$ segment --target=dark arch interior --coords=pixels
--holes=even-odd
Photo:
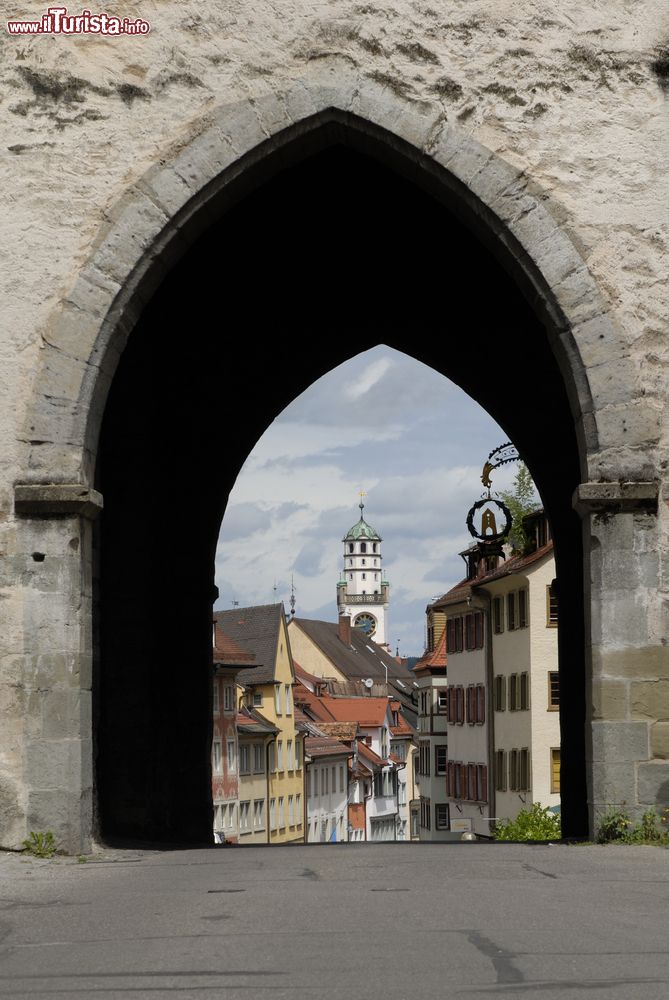
[[[294,145],[291,157],[265,161],[262,175],[198,223],[201,232],[146,306],[122,356],[106,406],[98,455],[97,481],[106,505],[97,528],[98,588],[94,683],[96,782],[99,834],[106,840],[129,838],[187,844],[210,841],[212,825],[210,770],[211,710],[210,623],[215,545],[228,493],[249,451],[277,413],[316,378],[349,357],[382,342],[415,357],[454,380],[487,409],[520,448],[533,473],[554,527],[561,607],[562,769],[564,831],[571,835],[587,834],[584,752],[584,626],[580,528],[570,503],[579,478],[578,446],[566,393],[545,327],[498,259],[459,217],[418,162],[398,164],[385,149],[362,148],[340,130],[315,149]],[[444,413],[444,435],[459,433]]]

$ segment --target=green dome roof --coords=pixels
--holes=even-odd
[[[363,540],[382,541],[381,536],[363,519],[362,512],[364,505],[360,504],[361,514],[360,520],[349,530],[343,539],[344,542],[350,541]]]

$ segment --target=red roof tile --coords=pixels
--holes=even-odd
[[[243,649],[233,638],[223,631],[218,623],[214,623],[214,662],[224,665],[238,665],[246,667],[255,663],[255,658],[253,654],[247,650]]]
[[[375,697],[345,698],[335,698],[328,696],[323,696],[319,700],[326,708],[334,720],[344,722],[356,722],[359,726],[372,727],[382,726],[385,721],[388,709],[388,699]]]
[[[447,666],[446,639],[446,628],[440,637],[432,652],[426,652],[422,658],[414,665],[413,669],[414,673],[423,670],[433,669],[443,671]]]

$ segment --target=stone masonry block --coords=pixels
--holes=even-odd
[[[168,215],[152,201],[150,197],[139,189],[135,188],[128,196],[129,201],[114,220],[95,253],[95,266],[106,275],[119,282],[123,283],[142,257],[150,248],[168,221]]]
[[[254,99],[252,103],[260,122],[261,126],[267,137],[274,136],[290,126],[293,122],[288,113],[286,105],[281,96],[274,93],[268,93]]]
[[[197,192],[238,159],[238,155],[230,141],[217,126],[210,128],[187,146],[174,162],[174,171],[184,182],[193,193]]]
[[[653,758],[669,759],[669,722],[662,721],[656,723],[651,726],[651,754]]]
[[[91,695],[90,691],[56,689],[45,692],[42,701],[42,734],[45,739],[77,738],[90,739],[92,734]]]
[[[601,314],[585,320],[576,325],[572,330],[577,343],[583,363],[588,367],[605,363],[614,359],[622,359],[627,355],[628,349],[620,333],[607,315]],[[626,362],[625,369],[628,382],[632,381],[631,367]]]
[[[613,764],[602,762],[592,762],[589,766],[591,776],[590,789],[591,800],[593,804],[604,807],[623,804],[632,805],[636,804],[637,798],[635,771],[635,765],[631,762]]]
[[[629,714],[628,687],[626,682],[612,680],[608,678],[600,678],[594,677],[592,684],[592,711],[594,720],[621,721],[627,720]]]
[[[601,314],[604,308],[604,303],[588,269],[581,259],[574,246],[570,270],[561,278],[557,278],[552,288],[558,303],[573,325],[584,322]],[[548,270],[545,270],[546,277],[550,277]]]
[[[87,740],[64,738],[62,739],[44,739],[28,741],[26,747],[26,779],[30,787],[36,789],[61,789],[79,794],[81,790],[92,786],[92,762]]]
[[[669,762],[653,762],[639,765],[638,772],[638,801],[643,804],[665,807],[669,805]]]
[[[624,590],[613,589],[615,583],[625,581],[613,577],[602,568],[602,579],[605,585],[602,599],[601,620],[601,629],[603,640],[612,645],[624,646],[628,643],[640,646],[647,640],[648,633],[646,616],[647,612],[643,593],[636,592],[634,587],[630,586]]]
[[[267,137],[263,131],[259,120],[248,100],[230,106],[226,105],[218,109],[215,114],[215,121],[224,139],[228,142],[236,156],[241,156],[263,142]]]
[[[197,189],[195,181],[191,184],[178,174],[174,165],[170,164],[169,166],[153,168],[145,174],[139,185],[148,192],[150,197],[164,207],[165,211],[170,215],[176,215],[190,199]]]
[[[303,120],[317,113],[319,109],[312,93],[308,87],[304,85],[303,81],[299,80],[285,92],[283,98],[289,118],[294,122]]]
[[[499,200],[503,201],[504,192],[511,190],[521,177],[520,171],[497,155],[486,164],[484,169],[478,171],[469,179],[469,185],[473,193],[485,204],[489,206],[494,203],[499,204]]]
[[[669,721],[669,679],[659,679],[654,681],[632,681],[631,686],[631,709],[633,717],[651,719],[659,721]]]
[[[649,759],[649,735],[647,722],[600,721],[591,723],[592,743],[592,760],[596,762],[605,762],[612,765]]]

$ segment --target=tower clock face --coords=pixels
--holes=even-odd
[[[354,626],[361,629],[371,638],[375,633],[377,623],[373,616],[367,613],[362,613],[356,617],[354,621]]]

